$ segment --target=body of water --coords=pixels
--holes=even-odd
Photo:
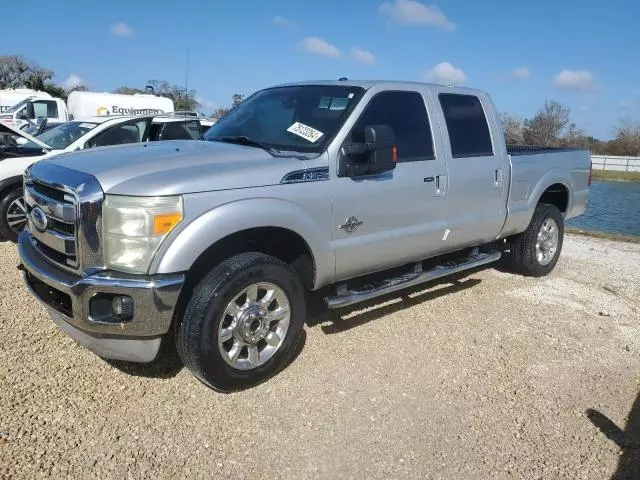
[[[589,230],[631,236],[640,236],[640,183],[634,182],[621,182],[599,181],[594,180],[590,187],[588,210],[582,215],[567,221],[567,226],[584,230]]]

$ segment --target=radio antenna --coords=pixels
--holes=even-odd
[[[185,85],[185,102],[189,103],[188,102],[188,86],[189,72],[190,54],[190,50],[188,46],[187,48],[187,60],[186,64]],[[187,115],[186,106],[185,104],[184,116],[186,119]]]

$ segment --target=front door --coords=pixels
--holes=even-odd
[[[443,196],[437,180],[446,173],[446,163],[441,155],[435,155],[434,143],[425,96],[419,91],[385,91],[373,96],[354,125],[346,141],[362,143],[366,126],[383,125],[390,126],[396,135],[397,164],[394,170],[380,174],[356,178],[338,177],[333,182],[333,234],[336,259],[336,278],[340,280],[349,278],[424,258],[441,248],[443,234],[446,230],[446,219],[443,204]]]
[[[41,118],[46,118],[49,124],[59,123],[62,121],[58,107],[58,103],[54,100],[37,99],[32,101],[33,108],[34,112],[34,120]]]

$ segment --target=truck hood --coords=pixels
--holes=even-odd
[[[305,168],[305,161],[292,157],[275,157],[260,148],[217,142],[190,140],[177,140],[99,148],[59,155],[44,161],[67,168],[87,173],[95,177],[100,183],[104,192],[112,194],[150,196],[180,194],[261,186],[279,184],[287,173]]]
[[[42,148],[49,150],[53,150],[50,146],[27,133],[4,121],[2,116],[0,116],[0,133],[6,133],[18,136],[23,138],[34,143]]]

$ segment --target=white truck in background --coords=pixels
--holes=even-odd
[[[23,98],[0,114],[0,121],[14,126],[21,129],[34,125],[38,119],[46,118],[48,128],[75,119],[85,119],[93,117],[118,116],[159,115],[174,112],[174,105],[172,99],[151,94],[143,94],[137,93],[133,95],[79,91],[70,92],[67,102],[59,98],[55,98],[45,92],[39,92],[26,89],[10,90],[1,91],[0,101],[5,102],[4,98],[17,98],[14,92],[22,92]]]
[[[19,88],[15,89],[0,89],[0,114],[8,112],[17,104],[27,99],[52,98],[50,94],[46,92],[27,88]]]

